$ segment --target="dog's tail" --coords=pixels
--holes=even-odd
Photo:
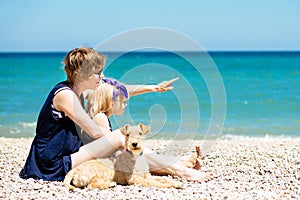
[[[76,190],[75,189],[75,188],[72,184],[73,177],[75,172],[74,168],[73,170],[69,171],[65,177],[63,183],[65,187],[72,191]]]

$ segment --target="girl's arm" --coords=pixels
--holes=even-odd
[[[110,133],[109,129],[106,129],[99,126],[91,119],[90,118],[82,107],[80,103],[79,99],[75,93],[73,91],[69,90],[63,90],[58,93],[57,93],[53,99],[53,104],[56,109],[63,112],[78,125],[90,136],[94,138],[99,138],[105,135],[106,134]]]
[[[178,77],[168,81],[164,81],[156,85],[126,85],[126,89],[128,90],[129,96],[134,96],[151,92],[165,92],[173,89],[173,88],[172,84],[179,79]],[[87,99],[88,96],[94,92],[93,90],[85,90],[83,94],[84,99]]]
[[[99,113],[95,115],[93,119],[94,122],[99,126],[108,130],[110,130],[109,122],[107,116],[103,113]]]
[[[173,88],[172,84],[179,79],[178,77],[173,79],[172,79],[168,81],[164,81],[156,85],[126,85],[127,91],[128,89],[129,96],[134,96],[150,92],[165,92],[173,89]]]

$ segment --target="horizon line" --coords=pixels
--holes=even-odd
[[[231,53],[242,52],[249,53],[254,52],[252,53],[259,52],[300,52],[300,49],[296,50],[297,49],[263,49],[265,50],[257,49],[251,49],[247,50],[243,49],[229,50],[223,50],[219,49],[221,50],[210,50],[204,51],[206,50],[201,51],[187,50],[172,51],[172,52],[185,53],[199,53],[203,52],[212,53]],[[11,50],[5,51],[0,50],[0,53],[67,53],[70,51],[58,50],[21,50],[15,51]],[[123,51],[119,50],[121,51],[102,51],[100,52],[107,53],[153,53],[167,53],[171,51],[168,51],[151,50],[143,51]]]

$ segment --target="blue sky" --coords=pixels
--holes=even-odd
[[[131,29],[147,27],[160,27],[174,30],[182,33],[192,38],[207,50],[300,50],[300,10],[300,0],[254,0],[250,1],[242,0],[212,0],[208,1],[202,0],[154,0],[148,1],[136,0],[120,1],[112,0],[108,1],[92,0],[53,0],[49,1],[33,0],[1,0],[0,5],[0,51],[66,51],[82,45],[93,47],[111,36]]]

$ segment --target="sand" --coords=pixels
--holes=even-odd
[[[94,190],[83,189],[73,192],[69,191],[63,186],[61,182],[51,182],[37,181],[32,179],[24,180],[19,178],[18,174],[24,163],[29,150],[32,138],[0,138],[0,199],[107,199],[186,199],[300,199],[300,138],[288,139],[281,138],[273,139],[260,139],[256,138],[209,141],[199,141],[201,140],[190,141],[149,140],[147,146],[162,154],[183,155],[189,155],[193,149],[193,145],[199,144],[203,147],[207,146],[207,155],[203,161],[201,170],[214,173],[216,178],[206,183],[196,183],[178,179],[184,183],[182,189],[160,189],[152,187],[148,188],[144,188],[140,186],[119,186],[105,190],[94,189]]]

